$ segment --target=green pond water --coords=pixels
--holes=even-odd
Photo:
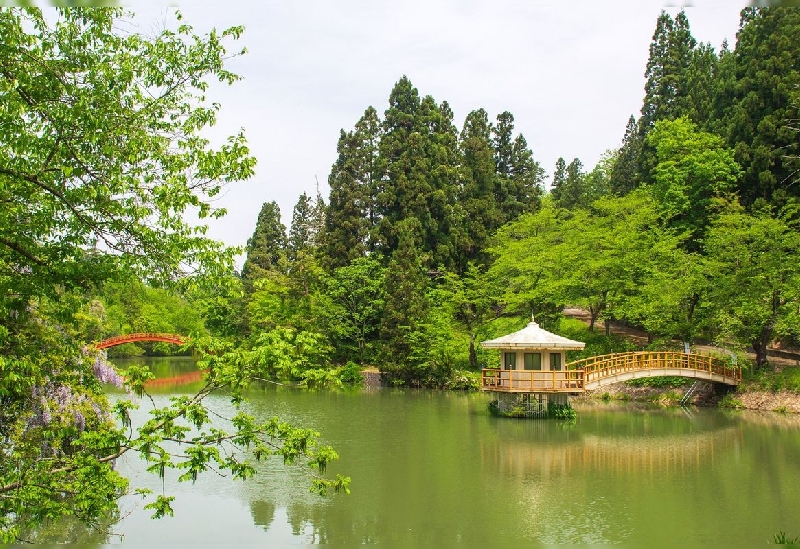
[[[764,546],[781,530],[800,536],[800,418],[791,415],[722,412],[702,409],[637,409],[629,405],[577,402],[578,419],[574,422],[496,418],[487,413],[488,394],[469,394],[383,388],[343,392],[307,392],[291,388],[269,386],[249,392],[247,410],[261,419],[276,415],[316,429],[342,456],[328,471],[352,476],[352,494],[322,498],[308,493],[309,477],[276,459],[257,465],[260,474],[244,483],[208,473],[192,485],[167,478],[164,491],[175,496],[175,517],[152,521],[139,498],[127,497],[121,501],[122,520],[110,528],[122,537],[108,537],[106,543],[258,545],[375,543],[404,546],[523,544],[527,546],[618,544],[626,546]],[[144,472],[143,462],[128,454],[117,464],[133,485],[161,491],[161,480]],[[159,376],[168,377],[190,372],[194,366],[187,360],[160,360],[152,365]],[[198,385],[158,386],[154,398],[158,404],[175,394],[191,393]],[[225,398],[214,396],[207,402],[224,416],[232,409]],[[150,403],[142,401],[142,418]]]

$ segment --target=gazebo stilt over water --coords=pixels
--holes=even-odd
[[[499,350],[499,364],[496,368],[482,369],[481,390],[491,392],[497,397],[494,403],[498,412],[505,415],[519,415],[535,417],[547,416],[549,404],[567,405],[569,393],[582,393],[584,381],[583,370],[567,370],[565,352],[569,350],[580,350],[585,347],[585,343],[568,339],[544,330],[533,319],[526,327],[516,332],[480,343],[483,348]]]

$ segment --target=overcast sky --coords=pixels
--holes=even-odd
[[[606,2],[588,1],[423,0],[385,1],[206,1],[178,2],[183,18],[198,31],[244,24],[246,30],[236,49],[244,45],[249,53],[232,61],[228,67],[245,78],[231,87],[214,87],[211,99],[223,104],[218,124],[209,135],[217,141],[244,128],[253,154],[259,159],[254,178],[230,185],[220,203],[229,209],[229,216],[211,225],[211,236],[232,245],[244,245],[252,233],[262,203],[277,200],[288,229],[293,207],[302,191],[314,194],[317,179],[327,202],[327,177],[335,157],[339,129],[351,129],[369,105],[384,113],[391,88],[405,74],[421,93],[450,103],[459,130],[469,111],[483,107],[492,119],[506,109],[514,115],[516,131],[524,134],[536,159],[550,175],[558,157],[579,158],[589,171],[605,150],[619,147],[629,115],[639,115],[649,46],[660,10],[676,15],[684,4],[694,38],[718,48],[725,38],[734,47],[741,6],[729,0],[700,0],[687,4],[642,0]],[[137,2],[134,8],[141,31],[158,28],[174,17],[164,1]]]

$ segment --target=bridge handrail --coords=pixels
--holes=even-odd
[[[593,356],[571,362],[566,365],[566,369],[573,370],[579,369],[586,372],[586,382],[592,381],[629,371],[652,369],[687,369],[704,371],[741,382],[741,368],[730,366],[722,359],[708,355],[673,351],[637,351]]]
[[[184,344],[188,338],[178,334],[168,333],[146,332],[140,332],[113,336],[93,344],[97,349],[101,349],[125,343],[140,341],[156,341],[173,343],[178,344]]]

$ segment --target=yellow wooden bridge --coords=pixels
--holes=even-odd
[[[492,368],[482,370],[481,388],[486,391],[516,393],[580,393],[607,385],[639,378],[661,376],[678,376],[735,386],[741,381],[741,368],[732,367],[724,360],[706,355],[666,351],[650,352],[607,353],[567,363],[564,370],[518,370]]]

